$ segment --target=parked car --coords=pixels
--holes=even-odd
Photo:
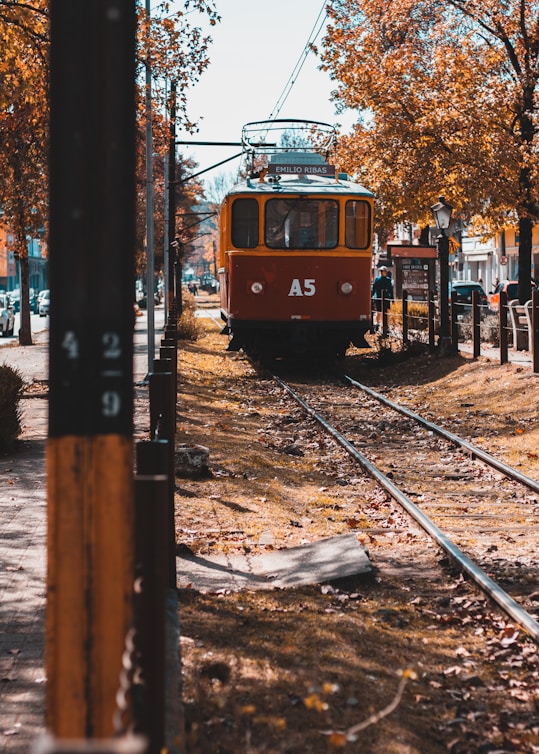
[[[9,297],[15,313],[20,312],[20,289],[16,289],[9,292]],[[37,294],[34,289],[30,289],[29,293],[29,297],[30,313],[38,313],[38,307]]]
[[[50,290],[45,290],[40,292],[38,296],[38,313],[40,317],[48,316],[50,312]]]
[[[456,295],[457,313],[457,317],[464,315],[465,312],[471,311],[472,305],[472,296],[474,291],[479,292],[479,306],[488,306],[488,298],[481,284],[474,281],[453,281],[450,285],[450,292],[455,291]]]
[[[14,312],[16,313],[20,311],[20,289],[15,289],[8,292],[9,299],[10,303],[13,308]]]
[[[2,337],[10,337],[14,335],[15,318],[13,306],[11,305],[8,294],[0,294],[0,329]]]
[[[38,312],[38,296],[37,291],[33,290],[35,289],[30,289],[29,296],[30,309],[31,313],[33,313],[37,314]]]
[[[492,312],[499,312],[500,291],[505,291],[507,294],[507,301],[518,299],[518,281],[501,281],[495,288],[493,293],[490,295],[489,304]]]

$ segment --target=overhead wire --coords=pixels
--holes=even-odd
[[[273,121],[277,118],[281,110],[289,96],[293,87],[296,82],[309,54],[325,23],[327,14],[327,0],[324,0],[320,11],[315,21],[307,41],[303,49],[293,70],[269,116],[268,120]]]

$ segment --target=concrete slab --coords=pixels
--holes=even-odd
[[[177,559],[178,587],[190,587],[200,592],[231,591],[282,588],[327,582],[354,575],[371,573],[371,565],[365,550],[361,547],[355,534],[350,533],[292,548],[267,551],[257,555],[246,553],[223,554],[205,557],[194,555],[185,547]]]

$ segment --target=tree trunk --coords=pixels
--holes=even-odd
[[[519,187],[520,199],[518,208],[519,224],[518,284],[519,303],[523,304],[530,300],[532,287],[531,282],[532,242],[533,225],[536,218],[536,206],[533,200],[534,192],[534,183],[531,170],[526,159],[524,160],[519,173]],[[536,131],[533,119],[530,114],[534,112],[534,86],[525,86],[523,92],[523,112],[519,119],[522,143],[525,148],[523,152],[523,157],[527,155],[532,156],[534,139]]]
[[[20,320],[19,341],[20,345],[32,345],[31,324],[29,296],[29,262],[27,253],[19,257],[21,283],[20,290]]]

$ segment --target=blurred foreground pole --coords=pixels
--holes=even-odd
[[[50,286],[52,294],[49,355],[48,528],[47,622],[46,626],[47,728],[57,738],[106,738],[114,735],[113,722],[126,633],[132,617],[133,565],[133,328],[135,200],[135,0],[51,0]]]

